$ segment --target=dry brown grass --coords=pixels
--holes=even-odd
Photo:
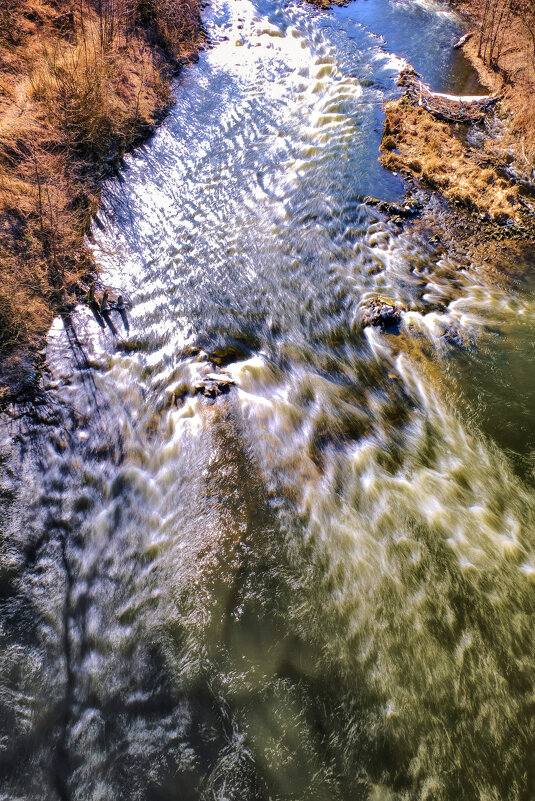
[[[456,0],[450,0],[451,4],[463,13],[474,26],[475,35],[465,46],[464,50],[476,68],[485,84],[503,95],[502,105],[508,113],[505,132],[497,143],[496,152],[506,146],[513,154],[517,168],[529,178],[535,179],[535,104],[533,100],[535,93],[535,2],[531,0]],[[490,34],[490,13],[485,14],[485,8],[490,5],[499,8],[507,6],[507,12],[497,34],[495,25],[495,34]],[[493,36],[497,40],[492,55],[489,42]]]
[[[82,282],[92,280],[93,265],[84,239],[98,205],[100,181],[142,132],[148,130],[170,101],[168,78],[172,67],[195,52],[200,43],[200,0],[95,0],[94,5],[83,0],[71,6],[70,0],[2,0],[0,7],[0,353],[4,356],[18,347],[36,343],[45,332],[54,312],[74,299]],[[57,16],[74,12],[65,25]]]
[[[518,202],[518,188],[510,185],[492,167],[482,166],[470,156],[450,125],[439,121],[423,108],[412,104],[408,98],[404,97],[399,100],[388,102],[385,107],[386,116],[380,160],[383,165],[393,171],[408,171],[451,201],[488,216],[491,220],[502,222],[509,219],[520,221],[520,206]],[[396,151],[392,147],[392,139],[395,143]]]

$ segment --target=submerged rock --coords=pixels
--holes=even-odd
[[[243,360],[248,358],[250,354],[250,349],[245,345],[241,346],[240,344],[233,344],[220,347],[213,350],[209,353],[209,360],[218,366],[224,366],[234,362]]]

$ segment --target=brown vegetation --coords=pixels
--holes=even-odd
[[[532,99],[535,93],[535,2],[531,0],[450,0],[451,5],[466,15],[473,28],[464,45],[464,51],[472,61],[483,82],[501,97],[497,115],[504,125],[485,140],[478,152],[466,146],[458,128],[440,121],[437,114],[429,113],[409,92],[400,100],[387,104],[385,128],[381,151],[381,163],[392,170],[411,173],[424,184],[439,191],[448,200],[497,222],[508,220],[530,224],[524,212],[525,203],[519,198],[518,185],[504,178],[505,173],[516,176],[515,180],[535,181],[535,106]]]
[[[2,0],[0,7],[0,354],[7,355],[38,341],[48,327],[53,312],[72,301],[84,281],[92,281],[93,262],[84,242],[99,201],[99,182],[117,166],[123,153],[148,131],[171,100],[167,81],[173,69],[196,52],[200,42],[200,0]]]
[[[533,99],[535,92],[535,2],[531,0],[449,0],[454,7],[465,14],[471,24],[476,26],[474,35],[464,47],[464,51],[471,59],[486,85],[503,95],[502,105],[508,113],[506,129],[498,144],[498,148],[508,148],[516,169],[530,180],[535,180],[535,106]]]
[[[452,126],[438,120],[423,107],[413,104],[407,96],[387,103],[385,107],[386,117],[380,162],[389,169],[402,172],[408,170],[425,184],[438,191],[449,200],[498,222],[510,219],[519,221],[521,208],[518,201],[518,189],[499,176],[494,168],[485,164],[481,157],[470,154],[456,135]]]

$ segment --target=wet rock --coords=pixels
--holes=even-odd
[[[445,344],[459,348],[465,348],[466,344],[465,340],[460,330],[457,326],[452,324],[447,327],[441,338]]]
[[[217,348],[210,352],[209,357],[210,361],[219,366],[224,366],[234,362],[243,360],[249,358],[250,350],[246,346],[242,347],[239,345],[228,345]]]
[[[92,451],[93,456],[98,459],[104,459],[108,457],[112,450],[111,443],[101,443],[96,446]]]
[[[55,448],[58,453],[62,453],[68,448],[68,443],[65,437],[60,435],[56,435],[51,438],[51,440]]]
[[[401,205],[394,202],[383,201],[372,196],[368,196],[364,198],[364,203],[375,207],[380,211],[389,215],[395,218],[410,218],[417,214],[422,209],[423,205],[420,199],[416,196],[410,197]]]
[[[201,394],[206,397],[211,398],[215,398],[223,394],[227,394],[235,383],[234,379],[230,375],[221,373],[210,373],[195,383],[193,387],[193,395]]]
[[[190,393],[190,387],[185,380],[181,380],[170,386],[158,406],[158,412],[162,412],[173,407],[178,407],[183,404]]]
[[[361,308],[362,322],[363,326],[377,326],[384,329],[392,327],[399,324],[406,309],[394,301],[385,298],[375,297],[365,302]]]

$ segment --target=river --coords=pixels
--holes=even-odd
[[[406,58],[438,91],[479,92],[476,79],[452,45],[461,31],[458,20],[437,2],[362,0],[326,13],[284,0],[212,0],[204,19],[212,45],[178,78],[173,111],[151,141],[129,156],[119,179],[109,183],[93,243],[106,282],[129,298],[129,332],[115,313],[116,337],[84,308],[54,324],[48,339],[43,393],[32,410],[16,410],[2,422],[0,617],[0,799],[23,801],[239,801],[395,801],[509,801],[535,798],[535,642],[534,427],[532,422],[535,308],[533,277],[516,263],[507,277],[469,270],[388,220],[363,199],[400,200],[405,189],[377,160],[384,100],[397,95],[396,77]],[[399,332],[362,326],[363,304],[380,294],[409,309]],[[195,393],[195,386],[217,369],[205,354],[215,354],[231,390],[214,400]]]

